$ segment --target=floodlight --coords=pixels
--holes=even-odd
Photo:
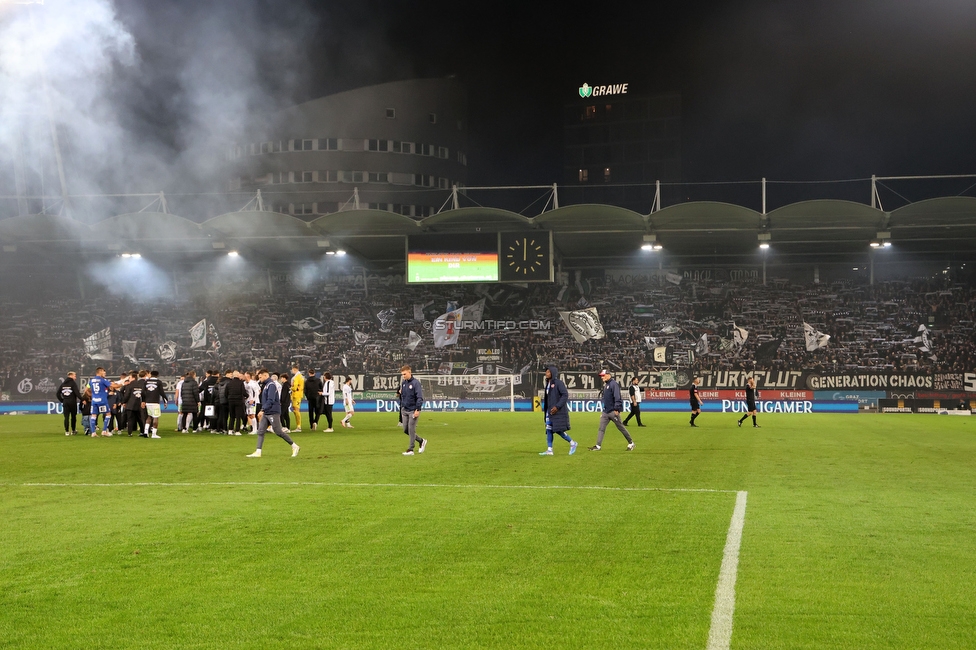
[[[345,256],[347,252],[341,249],[336,251],[336,255],[341,256]]]
[[[888,248],[886,247],[891,247],[891,245],[892,245],[890,241],[884,241],[883,243],[883,247]]]
[[[873,248],[877,248],[881,246],[881,242],[876,240],[872,240],[869,245]]]
[[[763,250],[765,250],[769,249],[770,246],[769,243],[765,242],[759,244],[759,248]]]
[[[330,251],[326,251],[326,255],[333,256],[336,254],[335,251],[329,250]]]
[[[141,254],[137,253],[133,253],[132,255],[131,253],[131,257],[137,259],[141,258]]]
[[[641,250],[649,252],[653,250],[653,246],[650,244],[644,244],[641,246]]]
[[[232,250],[227,253],[227,255],[230,257],[238,257],[239,255],[238,251],[234,250]]]

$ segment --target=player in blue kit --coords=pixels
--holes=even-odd
[[[98,417],[102,415],[103,427],[102,435],[111,438],[112,434],[108,429],[109,421],[111,414],[111,406],[109,402],[109,389],[118,388],[119,384],[112,382],[105,377],[106,372],[104,368],[98,367],[94,377],[89,378],[89,386],[91,393],[91,407],[90,432],[92,437],[98,437],[97,428]]]

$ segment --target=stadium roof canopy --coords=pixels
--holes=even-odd
[[[560,207],[529,217],[493,207],[467,207],[447,210],[419,219],[374,209],[348,210],[316,217],[310,221],[266,210],[223,213],[200,223],[185,217],[159,212],[123,214],[89,225],[65,217],[46,215],[19,216],[0,220],[0,243],[5,254],[139,252],[145,254],[211,254],[215,251],[244,250],[275,260],[319,254],[341,248],[371,264],[390,264],[404,261],[404,238],[418,233],[457,233],[552,230],[558,259],[569,265],[606,264],[638,253],[647,236],[653,236],[669,255],[691,257],[724,257],[756,254],[761,233],[777,254],[805,256],[864,252],[872,240],[887,238],[901,251],[922,254],[973,253],[976,249],[976,198],[956,196],[919,201],[888,212],[855,202],[825,199],[793,203],[764,214],[746,207],[716,202],[691,202],[672,205],[647,215],[610,205],[583,204]]]

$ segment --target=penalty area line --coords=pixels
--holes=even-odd
[[[733,618],[735,606],[735,589],[740,549],[745,518],[747,495],[747,491],[738,491],[725,547],[715,594],[715,600],[711,618],[711,624],[706,650],[729,650],[733,628]]]
[[[0,484],[9,487],[160,487],[217,487],[222,486],[233,487],[238,486],[253,487],[351,487],[374,488],[431,488],[456,489],[559,490],[584,490],[630,492],[723,493],[737,493],[733,490],[702,488],[628,487],[600,486],[542,485],[462,484],[380,483],[330,482],[148,482],[80,483],[30,482],[28,483],[10,483]]]

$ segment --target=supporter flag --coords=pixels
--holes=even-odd
[[[485,299],[484,298],[470,305],[464,306],[462,309],[462,319],[480,324],[483,319],[485,304]]]
[[[697,355],[702,356],[707,355],[709,351],[708,341],[707,337],[707,333],[703,333],[699,339],[695,347],[695,351]]]
[[[369,335],[366,333],[354,330],[353,329],[354,339],[355,345],[364,345],[369,339]]]
[[[646,336],[644,337],[646,348],[649,350],[654,350],[657,346],[657,337],[652,337]]]
[[[559,315],[567,326],[577,343],[581,343],[591,339],[602,339],[606,336],[605,331],[600,321],[599,315],[595,307],[591,307],[586,309],[571,311],[560,311]]]
[[[313,332],[314,341],[316,345],[323,345],[327,343],[329,339],[328,334],[321,334],[317,332]]]
[[[811,352],[826,346],[831,336],[822,333],[814,328],[810,325],[804,322],[803,325],[806,347],[807,352]]]
[[[413,314],[414,320],[419,321],[424,321],[424,305],[418,303],[413,305]]]
[[[219,352],[221,345],[217,331],[214,324],[211,323],[208,328],[208,331],[211,338],[211,346],[214,353]]]
[[[299,330],[316,330],[322,327],[323,323],[319,320],[313,317],[308,317],[303,319],[292,321],[291,325]]]
[[[207,329],[206,319],[203,319],[190,328],[189,332],[191,336],[191,349],[196,349],[206,347]]]
[[[134,363],[138,363],[136,356],[137,341],[132,341],[122,340],[122,353],[124,358],[128,358]]]
[[[97,360],[112,360],[113,356],[111,350],[111,328],[108,327],[84,338],[85,353],[92,359]]]
[[[417,333],[413,331],[408,332],[407,342],[405,347],[414,352],[422,340],[421,336]]]
[[[667,272],[665,276],[666,280],[671,284],[680,285],[683,279],[681,275],[673,273]]]
[[[719,351],[726,352],[736,349],[736,344],[734,340],[721,337],[719,337],[719,343],[718,347]]]
[[[738,327],[733,324],[733,341],[736,349],[741,349],[747,340],[749,335],[748,331],[741,327]]]
[[[673,363],[673,346],[659,346],[654,348],[653,355],[654,363],[663,364],[669,364]]]
[[[433,327],[434,348],[439,348],[456,344],[458,339],[460,329],[457,324],[462,320],[463,307],[459,309],[455,308],[434,320]]]
[[[926,352],[932,352],[932,345],[930,335],[930,331],[926,325],[922,324],[917,328],[918,336],[913,339],[913,342],[920,344],[921,351]]]
[[[382,310],[375,315],[380,322],[380,331],[386,333],[392,331],[395,314],[395,310],[391,308],[390,309]]]
[[[459,306],[457,301],[448,301],[447,303],[447,307],[446,311],[448,312],[452,312],[457,310]]]
[[[176,359],[177,347],[176,342],[169,340],[158,346],[157,352],[161,360],[165,362],[171,362]]]
[[[779,338],[772,341],[765,342],[758,346],[755,358],[757,363],[769,363],[773,361],[779,348],[782,343],[783,339]]]

